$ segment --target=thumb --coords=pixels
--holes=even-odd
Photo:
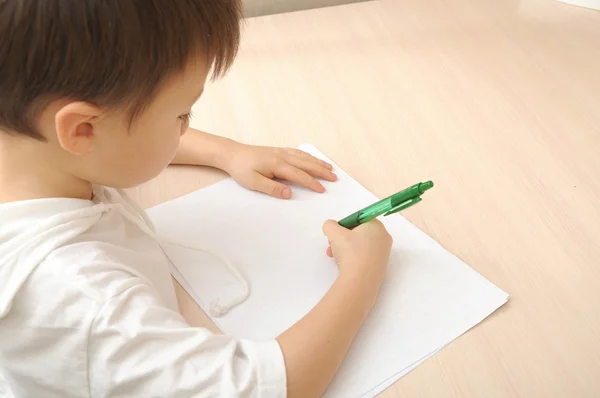
[[[252,189],[278,198],[290,199],[292,195],[290,188],[283,184],[268,178],[257,172],[254,175],[254,180],[252,185]]]
[[[323,231],[330,241],[331,242],[335,241],[338,237],[344,234],[349,232],[349,230],[339,225],[336,221],[332,220],[327,220],[323,226]]]

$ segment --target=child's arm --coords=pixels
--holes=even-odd
[[[386,270],[391,246],[391,239],[379,221],[373,221],[350,231],[330,221],[326,224],[324,230],[328,237],[340,271],[338,279],[322,300],[302,319],[275,340],[260,342],[235,339],[229,336],[215,335],[205,329],[190,327],[178,313],[165,307],[152,288],[135,278],[109,280],[111,289],[118,289],[122,292],[104,303],[93,304],[87,317],[90,323],[86,328],[87,332],[87,376],[91,397],[122,396],[146,396],[167,395],[175,397],[205,396],[274,397],[315,397],[323,393],[335,374],[357,331],[373,304]]]
[[[346,230],[333,221],[325,225],[324,231],[329,238],[332,250],[340,269],[340,276],[329,291],[314,309],[296,324],[277,338],[283,353],[286,365],[288,397],[316,397],[322,394],[337,371],[357,332],[374,303],[388,263],[391,246],[391,238],[379,222],[375,221],[364,225],[352,231]]]
[[[287,199],[291,197],[291,188],[272,179],[276,178],[282,179],[305,186],[318,192],[324,192],[324,187],[317,181],[317,177],[330,181],[335,181],[337,177],[332,171],[331,165],[299,150],[245,145],[232,140],[191,129],[182,137],[178,152],[172,163],[215,167],[223,170],[232,176],[238,183],[246,188],[262,192],[277,197]]]
[[[231,157],[236,150],[238,143],[230,139],[202,132],[192,128],[188,128],[186,132],[181,138],[180,144],[176,155],[171,164],[206,166],[221,169],[226,167],[227,160]]]

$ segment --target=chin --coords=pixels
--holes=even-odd
[[[134,188],[151,180],[161,173],[159,172],[151,175],[137,176],[133,176],[129,178],[120,178],[109,181],[100,184],[111,188],[120,189],[125,189]]]
[[[154,165],[154,167],[134,167],[136,166],[128,167],[122,172],[116,172],[116,175],[110,175],[111,178],[103,181],[98,181],[99,184],[109,187],[119,189],[124,189],[133,188],[152,180],[160,174],[168,165],[168,163],[163,167]]]

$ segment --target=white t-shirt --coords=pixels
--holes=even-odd
[[[244,341],[189,326],[179,313],[166,257],[155,239],[146,233],[139,213],[116,191],[98,188],[92,201],[72,199],[45,199],[0,204],[0,397],[236,397],[284,397],[286,393],[285,367],[282,353],[276,341]]]

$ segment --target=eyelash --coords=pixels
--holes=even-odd
[[[193,114],[194,113],[190,112],[189,113],[179,116],[179,119],[183,121],[183,122],[187,122],[190,121],[193,116]]]

